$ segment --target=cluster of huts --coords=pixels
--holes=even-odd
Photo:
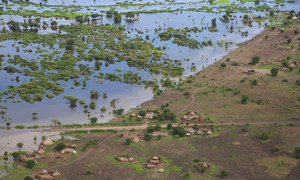
[[[204,120],[204,116],[196,112],[192,111],[190,112],[188,112],[183,115],[181,119],[183,121],[188,121],[193,122],[202,121]]]
[[[35,174],[35,178],[39,180],[59,180],[61,175],[58,171],[49,171],[45,169],[42,169],[41,171]]]

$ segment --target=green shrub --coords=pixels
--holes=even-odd
[[[238,66],[238,63],[234,61],[232,64],[232,66]]]
[[[155,127],[153,126],[148,126],[147,128],[147,132],[150,133],[151,133],[155,131]]]
[[[251,59],[251,63],[255,65],[256,64],[258,64],[260,60],[260,57],[258,56],[256,56]]]
[[[167,125],[167,129],[170,130],[172,129],[172,124],[170,123],[168,124]]]
[[[59,152],[60,151],[66,148],[66,145],[64,143],[60,142],[56,145],[55,149],[56,148]]]
[[[129,145],[133,142],[132,139],[128,138],[126,138],[125,143],[125,145]]]
[[[271,132],[270,131],[266,131],[262,133],[260,137],[260,139],[266,141],[267,139],[268,141],[271,135]]]
[[[281,151],[281,148],[279,146],[275,146],[273,150],[276,154],[277,153]]]
[[[276,76],[278,75],[279,69],[277,68],[272,68],[271,71],[271,75],[275,77]]]
[[[15,128],[18,129],[24,129],[26,127],[23,125],[16,125]]]
[[[226,63],[221,63],[221,68],[225,68],[226,67]]]
[[[35,163],[35,161],[33,160],[28,160],[26,164],[29,169],[30,167],[30,169],[34,167]]]
[[[92,117],[91,120],[92,123],[96,123],[98,119],[96,118],[98,117]]]
[[[180,126],[176,126],[178,127],[173,127],[173,133],[172,131],[173,135],[179,135],[180,137],[184,137],[186,133],[184,128]]]
[[[144,136],[144,138],[147,142],[148,141],[152,139],[152,135],[148,133],[147,132]]]
[[[23,179],[26,180],[34,180],[32,177],[28,176],[27,176]]]
[[[249,99],[250,98],[246,95],[243,95],[241,101],[241,103],[246,104],[248,103]]]
[[[300,147],[296,147],[295,149],[294,147],[294,153],[296,158],[300,159]]]
[[[220,177],[223,178],[227,177],[229,174],[230,173],[226,170],[222,170],[220,173]]]

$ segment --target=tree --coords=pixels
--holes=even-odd
[[[158,131],[162,129],[160,128],[162,128],[160,124],[157,124],[155,127],[155,131]]]
[[[98,119],[96,118],[98,117],[92,117],[91,120],[92,123],[96,123]]]
[[[138,115],[144,117],[146,115],[146,111],[143,109],[142,109],[138,111]]]
[[[22,148],[24,144],[20,142],[16,144],[18,145],[17,146],[21,152],[21,148]]]
[[[272,68],[271,71],[271,75],[275,77],[276,76],[278,75],[279,70],[276,66],[276,68]]]
[[[229,174],[230,173],[226,170],[222,170],[220,173],[220,177],[224,178],[228,176]]]
[[[55,21],[52,21],[51,24],[51,26],[57,26],[59,24]]]
[[[241,103],[246,104],[248,103],[249,99],[250,98],[246,95],[243,95],[241,101]]]
[[[173,127],[173,134],[175,135],[179,135],[181,137],[185,136],[186,133],[184,128],[180,126],[176,126],[178,127]]]
[[[216,28],[217,24],[216,26],[216,18],[215,18],[211,20],[212,24],[212,28]]]
[[[12,155],[14,159],[19,158],[17,157],[21,157],[20,156],[19,152],[13,152]]]
[[[90,108],[92,109],[96,109],[96,103],[95,102],[91,102],[89,105]]]
[[[226,63],[221,63],[221,68],[225,68],[226,67]]]
[[[82,24],[84,23],[84,19],[83,16],[76,16],[75,18],[77,22],[80,22],[78,23]]]
[[[127,17],[125,18],[134,18],[135,14],[134,12],[127,12],[125,16]]]
[[[103,113],[105,113],[107,110],[105,106],[104,106],[99,110]]]
[[[172,124],[168,123],[170,124],[167,124],[167,129],[170,130],[172,129]]]
[[[260,57],[258,56],[256,56],[251,59],[251,63],[255,65],[256,64],[258,64],[260,60]]]
[[[294,153],[296,158],[300,159],[300,147],[296,147],[295,149],[294,147]]]
[[[56,150],[60,151],[66,148],[66,145],[64,143],[60,142],[56,145],[55,149],[56,147]]]
[[[92,99],[98,99],[99,95],[99,92],[97,91],[92,90],[90,93],[91,94],[90,97]]]
[[[34,180],[32,177],[28,176],[27,176],[23,179],[26,180]]]
[[[33,159],[29,160],[28,160],[26,164],[29,169],[30,167],[30,169],[34,167],[35,163],[35,160],[31,160]]]
[[[103,98],[106,99],[107,97],[107,93],[105,92],[103,92]]]
[[[36,115],[38,114],[35,112],[33,112],[32,115],[33,116],[32,119],[37,119]]]
[[[117,13],[115,14],[114,15],[114,22],[116,23],[120,23],[122,18],[121,19],[121,15]]]
[[[132,142],[133,141],[129,138],[126,138],[125,143],[125,145],[130,145]]]
[[[6,123],[7,128],[10,128],[8,127],[12,124],[9,122]]]
[[[122,108],[118,109],[114,109],[113,112],[113,113],[120,116],[121,115],[124,113],[124,109]]]
[[[147,132],[150,133],[151,133],[155,131],[155,127],[153,126],[148,126],[147,128]]]
[[[263,132],[261,136],[259,138],[264,141],[266,141],[270,138],[271,134],[271,132],[270,131],[267,131]]]
[[[147,132],[144,136],[144,138],[147,142],[148,141],[152,139],[152,135],[148,133]]]
[[[60,121],[56,118],[54,118],[51,120],[55,125],[56,126],[58,125],[56,124]]]

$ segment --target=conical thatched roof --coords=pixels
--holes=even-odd
[[[53,141],[49,139],[48,139],[44,141],[43,144],[44,146],[48,146],[53,145]]]

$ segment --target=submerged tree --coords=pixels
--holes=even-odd
[[[17,146],[21,152],[21,148],[22,148],[24,144],[22,142],[18,142],[20,143],[17,143]]]
[[[36,114],[37,116],[37,112],[33,112],[32,115],[33,117],[31,118],[35,120],[36,118],[37,120]]]

